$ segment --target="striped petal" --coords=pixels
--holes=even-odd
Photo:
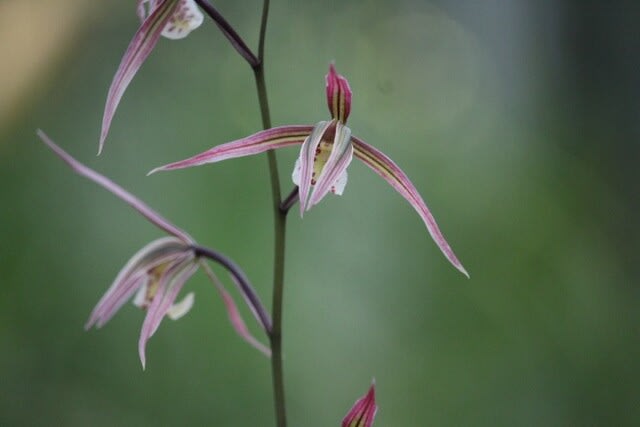
[[[342,427],[371,427],[372,425],[378,408],[375,401],[375,384],[372,384],[367,394],[361,398],[357,400],[342,422]]]
[[[174,304],[178,294],[186,281],[197,270],[197,265],[192,257],[183,260],[177,263],[172,264],[166,268],[157,285],[157,290],[147,310],[147,314],[142,327],[138,345],[139,356],[144,370],[146,363],[146,355],[145,350],[147,341],[151,338],[158,328],[162,320]]]
[[[215,281],[215,285],[222,299],[226,309],[229,320],[237,334],[248,343],[268,357],[271,357],[271,350],[252,335],[245,323],[231,295],[222,285],[219,281]],[[252,305],[248,300],[247,302],[257,319],[260,320]],[[244,300],[247,300],[246,295]]]
[[[173,170],[213,163],[229,159],[253,155],[265,152],[269,150],[281,148],[293,145],[301,144],[311,132],[313,128],[312,126],[295,125],[293,126],[285,126],[268,129],[244,138],[217,146],[204,152],[187,159],[172,163],[153,169],[149,174],[161,171]]]
[[[354,148],[354,154],[376,173],[384,179],[410,203],[419,214],[426,226],[431,236],[445,256],[458,270],[468,277],[469,275],[456,256],[439,229],[437,223],[420,195],[404,172],[389,158],[383,153],[356,137],[352,137],[352,141]]]
[[[300,172],[299,183],[300,214],[302,216],[307,207],[308,198],[310,194],[310,190],[314,180],[314,168],[316,151],[327,131],[336,121],[323,121],[316,124],[311,133],[302,145],[300,152],[299,159]]]
[[[38,129],[37,134],[46,145],[65,162],[70,166],[72,170],[98,184],[128,204],[159,228],[189,244],[193,243],[193,239],[184,231],[174,225],[152,209],[139,199],[106,177],[89,168],[78,161],[58,146],[42,131]]]
[[[337,122],[336,126],[335,135],[329,158],[322,168],[321,172],[314,187],[308,203],[307,210],[321,201],[324,196],[330,191],[336,192],[336,182],[341,178],[345,177],[346,170],[352,160],[353,154],[353,147],[351,143],[351,130],[340,122]],[[343,184],[340,193],[345,188]],[[346,184],[346,179],[343,183]]]
[[[108,93],[103,117],[102,128],[99,146],[99,154],[101,153],[109,130],[110,125],[118,105],[127,87],[155,46],[167,23],[171,20],[179,5],[181,0],[163,0],[144,21],[134,36],[127,49],[112,82]],[[141,5],[137,6],[139,13]]]

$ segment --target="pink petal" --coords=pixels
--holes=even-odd
[[[375,383],[373,383],[370,388],[367,394],[361,398],[357,400],[342,422],[342,427],[371,427],[372,425],[378,408],[375,402]]]
[[[180,0],[163,0],[144,21],[132,39],[124,55],[110,87],[107,97],[104,113],[98,155],[102,152],[103,146],[109,130],[110,125],[118,105],[127,87],[155,46],[165,26],[169,21],[178,7]],[[138,3],[138,14],[142,5]]]
[[[299,189],[300,211],[301,217],[307,208],[307,204],[310,191],[312,178],[314,161],[317,148],[328,129],[336,122],[332,121],[322,121],[316,124],[308,137],[302,145],[299,156],[300,172],[300,184]]]
[[[308,203],[307,209],[319,203],[322,199],[333,187],[338,179],[343,176],[353,157],[353,147],[351,143],[351,130],[339,121],[336,126],[334,141],[331,148],[331,153],[318,178]]]
[[[237,333],[248,343],[268,357],[270,357],[271,353],[270,349],[259,341],[251,334],[244,321],[231,295],[222,286],[219,281],[214,281],[215,285],[225,305],[230,322]],[[250,303],[249,306],[258,320],[260,320],[252,305]]]
[[[410,203],[418,213],[425,224],[431,236],[445,256],[458,270],[468,277],[469,275],[456,256],[439,229],[437,223],[420,195],[404,172],[389,158],[384,154],[375,148],[356,137],[352,137],[352,142],[354,146],[354,154],[375,172],[384,179]]]
[[[160,279],[160,283],[151,303],[147,309],[147,313],[142,327],[138,345],[139,356],[144,370],[146,362],[146,357],[145,350],[147,341],[153,336],[167,312],[176,300],[178,294],[186,281],[194,273],[197,268],[197,264],[193,262],[193,257],[190,257],[169,266]]]
[[[280,148],[292,145],[301,144],[312,131],[312,126],[296,125],[294,126],[285,126],[268,129],[254,134],[250,136],[214,147],[193,157],[153,169],[149,174],[161,171],[179,169],[217,162],[228,159],[253,155],[265,152],[269,150]]]
[[[96,172],[79,162],[58,146],[42,131],[38,129],[37,133],[44,143],[50,148],[78,174],[87,178],[101,186],[124,201],[145,217],[156,226],[168,233],[177,237],[189,245],[194,241],[188,234],[171,223],[140,200],[106,177]]]
[[[327,103],[333,119],[337,119],[344,124],[347,120],[350,112],[351,104],[352,92],[349,86],[347,79],[337,73],[335,69],[334,64],[330,64],[329,73],[325,76],[326,84]]]

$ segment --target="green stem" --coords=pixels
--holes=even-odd
[[[286,427],[287,423],[286,418],[284,383],[282,356],[282,322],[284,279],[286,222],[287,211],[281,211],[281,197],[280,184],[277,161],[274,151],[270,150],[267,154],[272,192],[272,204],[274,215],[274,259],[272,317],[272,328],[269,336],[272,355],[271,360],[275,410],[277,427]],[[267,129],[271,127],[271,122],[264,73],[264,48],[269,9],[269,0],[264,0],[259,40],[258,59],[258,64],[253,67],[261,113],[263,128]]]

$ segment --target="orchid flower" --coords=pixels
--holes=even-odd
[[[371,427],[372,425],[378,408],[375,402],[375,384],[372,384],[366,395],[359,399],[358,399],[345,417],[342,422],[342,427]]]
[[[193,0],[137,0],[137,13],[141,21],[141,25],[131,41],[123,57],[112,82],[108,93],[103,118],[99,149],[99,154],[101,153],[116,109],[126,89],[135,75],[154,48],[160,36],[175,40],[184,38],[192,31],[202,24],[204,17]]]
[[[155,332],[165,316],[176,321],[193,307],[194,293],[189,293],[181,301],[176,303],[177,297],[186,281],[193,275],[199,266],[205,268],[207,274],[213,274],[201,258],[205,253],[228,269],[251,309],[264,329],[269,332],[271,325],[270,318],[243,274],[232,262],[222,255],[201,247],[184,231],[174,225],[137,198],[109,179],[80,163],[47,137],[41,130],[37,132],[44,143],[76,172],[101,186],[131,206],[153,224],[170,235],[151,242],[136,253],[121,270],[112,284],[93,310],[84,328],[101,327],[107,323],[126,301],[132,298],[135,305],[147,311],[142,327],[138,346],[139,356],[144,369],[146,359],[145,350],[147,342]],[[231,296],[217,279],[214,283],[225,304],[231,324],[240,336],[259,350],[268,355],[271,351],[252,336],[246,326]]]
[[[318,122],[315,126],[301,125],[293,125],[271,128],[241,139],[217,146],[195,156],[154,169],[149,173],[178,169],[212,163],[232,158],[247,156],[261,153],[271,150],[301,144],[300,155],[296,162],[292,176],[293,182],[299,187],[300,215],[319,202],[330,192],[339,195],[343,193],[347,180],[347,169],[354,156],[384,179],[411,204],[423,221],[433,239],[448,260],[462,273],[469,276],[440,231],[436,222],[419,193],[407,176],[390,158],[358,137],[352,135],[346,124],[351,108],[352,93],[347,80],[336,72],[335,67],[331,64],[326,79],[326,93],[328,106],[331,114],[331,120]]]

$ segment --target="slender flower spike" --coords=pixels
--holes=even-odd
[[[357,400],[342,422],[342,427],[371,427],[372,425],[378,408],[375,402],[375,384],[372,384],[366,395]]]
[[[327,102],[331,115],[331,120],[318,122],[315,126],[301,125],[293,125],[271,128],[241,139],[217,146],[195,156],[154,169],[151,173],[184,168],[222,161],[228,159],[252,155],[275,149],[296,145],[301,145],[299,158],[296,162],[292,176],[293,182],[299,186],[300,210],[301,215],[322,200],[330,192],[341,196],[347,183],[347,168],[354,157],[361,161],[386,181],[411,204],[423,221],[432,238],[448,260],[465,275],[469,276],[444,237],[431,213],[415,187],[404,172],[386,155],[352,134],[346,123],[351,110],[352,93],[347,80],[336,72],[335,67],[331,64],[326,79]]]
[[[38,134],[45,144],[77,173],[96,183],[127,203],[156,226],[170,235],[153,241],[136,253],[121,270],[111,286],[97,304],[85,326],[86,330],[94,326],[102,328],[125,303],[133,297],[133,303],[147,312],[142,326],[138,347],[140,359],[144,369],[146,358],[146,343],[156,331],[165,316],[175,320],[185,315],[193,306],[194,298],[193,293],[187,294],[180,302],[176,302],[179,293],[186,282],[203,262],[200,258],[204,251],[187,233],[174,225],[137,198],[109,179],[80,163],[49,139],[41,130]],[[271,327],[271,322],[264,308],[241,271],[224,256],[207,250],[217,257],[218,261],[229,270],[250,308],[255,314],[263,328],[268,331]],[[250,334],[232,298],[219,281],[213,281],[225,305],[231,324],[239,335],[253,346],[269,356],[270,351]],[[208,266],[204,265],[208,273]]]
[[[101,153],[116,109],[126,89],[155,46],[160,36],[175,40],[184,38],[193,30],[197,28],[202,24],[204,17],[193,0],[137,0],[137,13],[141,21],[141,25],[129,45],[122,59],[119,67],[115,75],[108,93],[103,118],[99,149],[99,154]]]

